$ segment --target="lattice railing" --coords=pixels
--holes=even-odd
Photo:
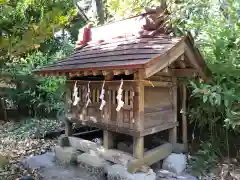
[[[116,109],[118,104],[117,100],[117,96],[120,83],[118,82],[106,82],[104,88],[105,90],[104,99],[106,103],[103,109],[100,110],[101,101],[100,96],[102,89],[102,82],[90,82],[89,86],[90,92],[90,97],[91,103],[86,107],[86,103],[87,99],[86,96],[88,89],[88,82],[77,81],[76,86],[78,90],[77,97],[78,95],[79,101],[75,108],[71,103],[70,107],[72,112],[74,112],[78,116],[83,118],[79,120],[91,121],[94,120],[94,122],[115,125],[119,127],[124,127],[133,128],[134,119],[133,116],[133,102],[134,92],[132,86],[127,85],[123,87],[122,96],[122,100],[124,103],[123,107],[118,112]],[[71,90],[71,98],[72,102],[74,101],[73,92],[75,82],[72,81],[68,82],[68,86]],[[80,116],[82,113],[84,117]]]

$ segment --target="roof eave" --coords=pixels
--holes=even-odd
[[[34,70],[33,72],[41,75],[52,76],[65,76],[69,73],[74,72],[93,71],[105,71],[122,70],[133,70],[140,69],[144,68],[144,64],[132,64],[134,65],[129,65],[113,66],[99,67],[85,68],[67,69],[59,69],[61,70],[55,69],[53,70],[45,68],[39,69]]]

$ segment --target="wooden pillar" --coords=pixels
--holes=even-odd
[[[103,133],[103,145],[105,149],[109,149],[113,148],[113,136],[112,132],[108,131],[109,130],[104,130]]]
[[[174,85],[172,88],[172,92],[173,102],[172,101],[173,106],[174,118],[174,122],[177,122],[178,121],[177,114],[177,82],[176,78],[173,79]],[[177,127],[177,126],[170,129],[169,130],[169,142],[173,145],[175,145],[177,142]]]
[[[5,99],[3,98],[1,98],[1,109],[2,107],[4,121],[7,121],[8,120],[6,106]]]
[[[133,137],[133,156],[138,159],[142,159],[144,155],[144,137]]]
[[[134,75],[134,80],[136,80],[135,86],[134,89],[133,108],[134,112],[134,117],[135,123],[134,128],[139,131],[143,131],[144,129],[144,85],[142,81],[140,81],[144,79],[144,71],[142,70],[138,70]],[[137,159],[142,159],[144,155],[144,137],[133,137],[133,153],[134,157],[139,158]]]
[[[188,133],[187,124],[186,109],[187,94],[187,90],[186,85],[183,84],[182,87],[182,133],[183,131],[182,138],[184,146],[184,150],[187,151],[188,149],[188,135],[187,131]]]
[[[73,126],[72,122],[70,122],[67,118],[65,121],[65,135],[68,136],[72,136],[73,132]]]
[[[144,77],[143,71],[139,70],[140,71],[135,72],[134,76],[134,80],[136,80],[134,88],[133,106],[134,114],[135,125],[135,129],[141,131],[144,129],[144,85],[142,79],[143,81]]]
[[[173,145],[175,145],[177,142],[177,127],[175,127],[170,129],[169,130],[169,142]]]
[[[72,122],[70,122],[68,118],[67,119],[66,114],[70,112],[71,104],[72,103],[71,98],[71,86],[67,83],[65,86],[66,90],[65,88],[65,106],[64,110],[65,114],[64,120],[65,126],[65,135],[70,136],[72,136],[73,133],[73,129]]]

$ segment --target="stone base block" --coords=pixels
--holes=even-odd
[[[68,136],[67,136],[63,134],[64,135],[61,135],[58,139],[59,145],[62,147],[69,147],[70,146],[70,142]]]
[[[77,157],[77,162],[80,168],[86,171],[92,175],[90,176],[93,176],[97,178],[95,179],[100,179],[104,177],[105,175],[106,168],[107,162],[103,159],[99,158],[96,154],[83,153]]]
[[[119,165],[116,164],[108,168],[108,180],[155,180],[156,178],[156,174],[150,169],[148,173],[136,173],[132,174],[128,172],[126,167]]]
[[[80,155],[80,152],[76,151],[77,150],[71,147],[67,147],[55,146],[54,150],[56,159],[57,160],[61,163],[64,164],[76,164],[77,160],[77,156]]]
[[[173,153],[167,157],[163,162],[163,164],[162,168],[165,170],[167,170],[174,173],[179,174],[183,172],[186,168],[187,164],[187,159],[185,155],[183,154],[177,154]]]

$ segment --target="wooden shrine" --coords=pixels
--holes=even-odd
[[[107,149],[111,149],[113,144],[113,133],[127,134],[133,137],[133,157],[140,159],[147,158],[150,165],[156,162],[158,158],[154,159],[150,156],[147,157],[144,151],[144,137],[165,130],[169,130],[169,142],[173,145],[177,143],[178,109],[178,77],[198,77],[207,78],[209,71],[201,55],[198,50],[194,45],[193,38],[189,33],[181,37],[172,37],[161,28],[149,28],[143,27],[142,22],[150,23],[147,18],[154,13],[144,13],[139,16],[95,28],[84,29],[83,33],[85,41],[78,41],[76,51],[69,57],[53,64],[36,70],[39,74],[47,76],[67,76],[66,89],[66,106],[65,113],[69,121],[66,125],[66,133],[70,136],[73,122],[103,129],[104,133],[103,145]],[[187,145],[186,116],[183,112],[183,140],[185,145]],[[183,93],[180,99],[186,99],[186,89],[183,88]],[[183,100],[182,107],[184,113],[186,105]],[[158,150],[151,152],[156,154]],[[155,22],[154,26],[159,27]],[[138,30],[142,28],[143,32]],[[87,37],[85,33],[89,33]]]

